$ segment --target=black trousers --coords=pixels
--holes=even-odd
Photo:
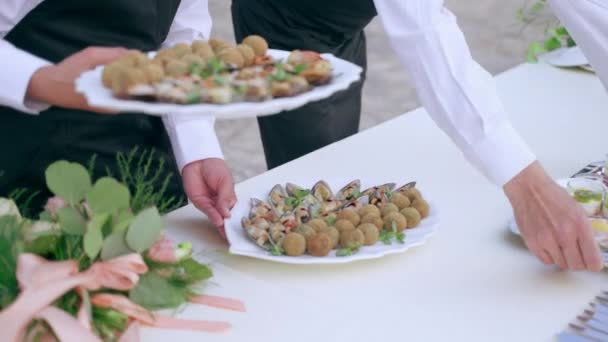
[[[86,167],[92,156],[96,156],[93,180],[99,177],[106,176],[108,171],[118,179],[119,173],[115,157],[118,152],[128,153],[136,147],[149,150],[154,149],[157,157],[165,159],[167,171],[174,171],[173,181],[169,183],[168,195],[181,198],[183,194],[181,182],[172,153],[169,140],[160,118],[147,116],[142,114],[102,115],[86,112],[53,107],[37,116],[22,113],[0,106],[0,197],[6,197],[16,189],[26,189],[30,192],[39,191],[40,195],[28,206],[32,213],[36,214],[41,211],[43,205],[50,194],[46,186],[44,172],[49,165],[58,160],[66,160],[80,163]],[[157,166],[156,161],[149,169],[155,170]],[[134,169],[138,165],[130,165]],[[158,179],[159,184],[164,179]]]
[[[248,0],[232,2],[232,14],[236,40],[239,42],[248,35],[255,34],[261,35],[268,40],[270,48],[286,50],[311,50],[323,53],[331,53],[336,56],[354,63],[364,68],[361,81],[354,84],[347,90],[336,94],[328,99],[312,103],[295,110],[283,112],[275,115],[258,118],[267,165],[269,169],[274,168],[313,151],[357,133],[360,124],[362,90],[367,63],[365,34],[362,30],[347,37],[341,36],[334,37],[311,28],[301,27],[291,27],[285,24],[285,14],[262,6],[240,5]],[[281,23],[279,28],[274,23]]]

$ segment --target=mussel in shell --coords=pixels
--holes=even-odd
[[[271,203],[276,207],[280,206],[285,205],[287,196],[288,196],[285,190],[282,185],[278,184],[277,183],[271,190],[269,194],[269,198]]]
[[[305,223],[307,223],[311,218],[311,216],[308,207],[303,204],[300,204],[299,206],[295,208],[294,212],[295,218],[296,216],[296,221],[299,225]]]
[[[251,208],[249,218],[253,220],[260,217],[272,222],[276,220],[276,215],[272,206],[266,202],[258,199],[252,198],[251,201]]]
[[[313,196],[314,196],[321,201],[324,201],[329,199],[333,197],[333,193],[329,185],[324,181],[319,181],[313,186],[312,191]]]
[[[349,201],[358,198],[361,194],[361,184],[360,180],[354,180],[341,189],[336,195],[336,199],[340,201]]]
[[[266,220],[261,221],[257,219],[255,222],[245,218],[242,219],[242,225],[245,230],[247,234],[252,240],[256,242],[256,244],[264,248],[267,248],[267,244],[270,237],[267,231],[269,227],[268,222],[262,223]]]
[[[299,186],[292,183],[287,183],[286,186],[286,191],[288,196],[296,197],[297,195],[302,193],[304,190],[303,188]]]
[[[287,212],[289,213],[285,213],[280,217],[279,222],[284,226],[287,233],[292,231],[293,229],[297,228],[298,224],[297,219],[294,213],[292,212]]]

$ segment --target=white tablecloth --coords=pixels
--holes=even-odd
[[[229,291],[221,292],[252,303],[248,314],[229,314],[235,324],[233,332],[223,335],[181,333],[172,335],[180,340],[231,341],[508,341],[551,341],[600,289],[608,288],[608,275],[564,272],[542,265],[525,248],[519,239],[507,233],[505,225],[511,213],[510,207],[500,189],[494,187],[467,163],[445,135],[436,127],[423,110],[417,110],[237,185],[237,194],[262,186],[268,188],[277,183],[296,180],[302,176],[335,179],[347,175],[384,177],[388,181],[418,181],[426,191],[425,195],[438,204],[443,215],[440,230],[427,244],[403,254],[376,260],[336,266],[291,266],[226,255],[226,247],[200,213],[190,206],[167,216],[168,229],[174,238],[194,241],[196,250],[204,250],[218,261],[239,273],[216,277],[215,281]],[[516,127],[527,140],[549,172],[555,177],[567,177],[590,161],[600,160],[608,150],[608,96],[595,76],[582,72],[557,69],[543,64],[520,66],[497,77],[499,90]],[[166,340],[170,333],[148,329],[144,340]]]

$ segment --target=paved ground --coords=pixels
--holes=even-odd
[[[524,4],[525,0],[479,0],[446,0],[447,6],[458,16],[460,25],[465,33],[474,57],[487,69],[494,74],[501,72],[523,62],[528,43],[543,36],[544,26],[538,25],[529,26],[524,31],[516,18],[517,9]],[[392,51],[379,21],[375,20],[367,29],[368,38],[369,64],[368,78],[364,90],[361,131],[419,106],[416,95],[408,76]],[[260,138],[255,120],[218,121],[217,129],[226,157],[237,181],[252,177],[266,170]],[[229,11],[230,1],[224,0],[210,0],[210,6],[214,21],[213,36],[233,40],[231,19]]]

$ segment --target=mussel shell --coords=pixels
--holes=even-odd
[[[307,207],[309,207],[316,204],[321,202],[320,200],[311,194],[309,194],[303,198],[301,204]]]
[[[360,195],[361,184],[360,180],[354,180],[342,188],[336,195],[336,199],[342,201],[354,199],[356,197]]]
[[[414,181],[412,182],[410,182],[402,186],[395,190],[398,192],[401,192],[407,190],[405,189],[415,188],[416,186],[416,182]]]
[[[386,192],[392,191],[396,186],[396,183],[387,183],[385,184],[371,187],[365,190],[360,194],[365,195],[372,195],[378,191],[378,190],[382,190]]]
[[[367,200],[365,200],[361,198],[357,198],[359,199],[354,199],[344,204],[341,209],[353,209],[357,210],[361,208],[366,201]]]
[[[285,199],[287,198],[287,194],[285,190],[282,185],[278,184],[271,189],[271,190],[268,196],[270,201],[275,207],[285,203]]]
[[[314,197],[322,201],[329,199],[333,197],[333,193],[330,187],[325,181],[321,180],[314,185],[312,189],[312,193]]]
[[[288,196],[295,196],[298,191],[300,191],[304,190],[303,188],[299,186],[292,183],[287,183],[285,188]]]
[[[274,208],[268,203],[264,201],[255,198],[251,198],[251,208],[249,216],[250,220],[254,220],[257,218],[263,218],[271,222],[276,220],[276,214]]]

